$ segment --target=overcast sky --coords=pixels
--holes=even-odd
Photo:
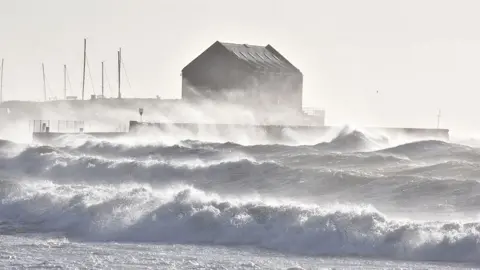
[[[442,109],[442,126],[460,129],[479,129],[480,51],[480,15],[480,1],[410,0],[396,1],[378,0],[312,1],[250,0],[236,1],[214,0],[180,0],[172,1],[150,0],[0,0],[0,58],[5,58],[4,99],[43,99],[41,63],[45,63],[50,96],[61,96],[63,92],[63,63],[68,65],[74,95],[80,95],[83,48],[83,38],[88,37],[88,57],[96,93],[100,91],[101,60],[105,62],[111,87],[116,89],[116,51],[121,46],[131,89],[125,79],[124,96],[179,98],[181,82],[180,70],[216,40],[261,45],[271,44],[304,73],[304,105],[326,108],[328,124],[354,123],[359,125],[418,126],[435,127],[437,110]],[[92,93],[92,84],[88,80],[86,90],[88,95]],[[112,94],[107,85],[106,96]]]

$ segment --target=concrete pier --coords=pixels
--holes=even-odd
[[[176,129],[185,130],[194,134],[197,134],[202,131],[207,132],[213,131],[220,136],[227,136],[233,132],[260,132],[273,139],[284,139],[286,132],[291,131],[299,133],[314,133],[320,135],[325,134],[334,130],[340,131],[343,127],[335,126],[312,126],[290,125],[260,125],[238,124],[210,124],[188,123],[151,123],[135,121],[129,121],[129,128],[127,132],[73,132],[69,133],[65,132],[53,132],[47,131],[33,132],[33,140],[37,142],[48,142],[65,136],[69,136],[73,135],[78,136],[86,135],[102,139],[114,138],[127,135],[133,137],[144,132],[148,132],[148,129],[154,129],[160,131],[170,132]],[[403,135],[422,138],[432,139],[449,140],[449,129],[405,128],[375,127],[363,127],[360,129],[369,132],[383,132],[388,134]]]
[[[209,124],[187,123],[150,123],[134,121],[129,121],[129,132],[141,132],[141,128],[155,128],[159,130],[168,130],[173,128],[177,128],[187,130],[193,133],[197,133],[203,130],[214,130],[220,134],[230,132],[233,130],[239,131],[244,130],[252,130],[266,133],[266,134],[275,138],[281,138],[286,130],[302,133],[302,132],[315,133],[326,133],[335,130],[340,130],[343,128],[336,126],[313,126],[291,125],[259,125],[237,124]],[[376,127],[362,127],[362,130],[374,132],[382,132],[400,134],[410,136],[434,138],[444,140],[449,140],[449,129],[436,129],[414,128]]]

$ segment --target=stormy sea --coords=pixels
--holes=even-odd
[[[48,144],[25,142],[6,139],[0,141],[0,269],[299,269],[474,269],[480,267],[480,146],[475,140],[441,140],[374,134],[351,127],[345,127],[324,136],[291,134],[288,142],[271,141],[249,134],[236,133],[235,138],[197,137],[160,133],[145,137],[104,139],[82,136],[66,136]]]

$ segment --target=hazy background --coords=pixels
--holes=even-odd
[[[116,89],[116,50],[122,46],[123,58],[132,87],[125,81],[123,88],[124,97],[145,97],[180,98],[181,69],[216,40],[261,45],[271,44],[304,73],[304,105],[326,108],[328,124],[352,123],[360,125],[413,126],[435,127],[437,110],[442,109],[441,126],[464,130],[476,130],[480,109],[477,105],[480,86],[480,16],[480,1],[413,0],[409,1],[318,1],[244,0],[240,1],[209,0],[205,1],[189,0],[164,1],[154,0],[84,0],[80,1],[60,0],[0,0],[0,58],[5,58],[4,99],[39,100],[43,98],[41,65],[44,61],[50,89],[49,96],[63,96],[63,63],[68,65],[74,93],[69,94],[80,95],[83,48],[83,38],[88,37],[88,56],[97,95],[100,90],[101,61],[105,61],[111,88]],[[91,83],[87,81],[86,96],[92,93]],[[106,96],[113,94],[107,86]]]

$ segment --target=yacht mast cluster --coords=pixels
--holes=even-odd
[[[85,100],[85,95],[86,73],[88,68],[90,73],[90,68],[88,63],[87,52],[87,40],[85,37],[84,41],[83,62],[82,79],[81,100]],[[67,80],[69,81],[70,91],[72,91],[71,86],[70,79],[68,73],[67,66],[68,65],[64,64],[63,69],[63,99],[67,100],[70,99],[77,99],[77,97],[75,96],[68,95],[67,90]],[[95,90],[93,89],[94,93],[91,98],[105,98],[105,78],[108,82],[108,77],[105,72],[105,61],[101,61],[101,95],[95,95]],[[118,59],[118,91],[117,98],[122,99],[121,84],[121,73],[123,64],[121,54],[121,48],[120,48],[117,55]],[[45,67],[44,63],[42,63],[43,85],[43,90],[44,100],[47,101],[47,84],[46,80]],[[0,83],[0,104],[2,101],[2,84],[1,80],[3,79],[3,58],[2,61],[2,65],[0,70],[1,74]],[[91,73],[90,74],[90,80],[92,80]],[[94,87],[93,82],[92,83],[92,87]]]

